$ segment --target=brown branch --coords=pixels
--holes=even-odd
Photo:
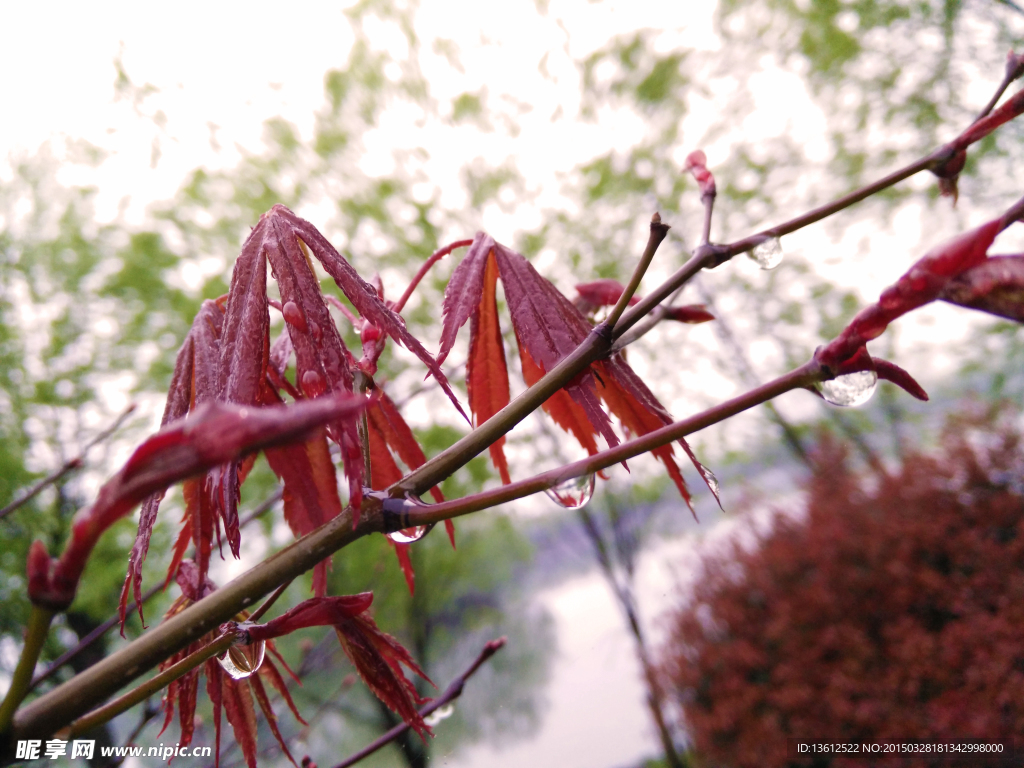
[[[656,212],[651,219],[648,243],[641,257],[632,274],[629,282],[601,327],[613,329],[638,288],[643,277],[650,265],[659,246],[667,235],[670,226],[662,222],[660,214]]]
[[[419,711],[421,716],[425,717],[461,696],[465,683],[477,670],[485,662],[506,644],[506,638],[502,637],[486,644],[484,648],[475,660],[462,674],[455,678],[440,697],[433,700]],[[369,745],[338,764],[333,768],[347,768],[355,764],[372,754],[398,737],[409,729],[409,723],[401,723],[388,731]]]
[[[492,507],[549,489],[571,479],[594,473],[677,440],[770,400],[788,391],[809,387],[823,377],[820,366],[813,360],[787,374],[694,416],[673,423],[573,463],[542,473],[530,478],[459,499],[433,504],[394,499],[384,500],[385,530],[392,531],[414,526],[432,524]]]
[[[82,467],[87,453],[94,447],[108,438],[121,427],[124,422],[136,409],[136,404],[132,403],[121,413],[109,427],[98,434],[74,457],[65,461],[63,465],[28,489],[22,496],[0,509],[0,520],[32,499],[46,488],[56,483],[69,473]]]

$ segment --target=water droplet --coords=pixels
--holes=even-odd
[[[296,303],[292,301],[284,302],[282,309],[282,314],[286,322],[300,331],[305,333],[308,329],[306,320],[303,313]]]
[[[311,335],[315,342],[319,343],[322,339],[322,332],[320,327],[317,323],[310,321],[309,324],[309,331]]]
[[[220,665],[233,679],[244,679],[256,673],[262,664],[265,656],[265,641],[259,641],[249,645],[233,646],[229,648],[226,655],[217,659]]]
[[[302,375],[301,380],[301,387],[306,396],[312,398],[323,394],[326,388],[324,377],[318,371],[310,369],[305,371]]]
[[[451,702],[435,710],[431,714],[424,718],[424,722],[430,727],[434,727],[442,721],[450,717],[454,714],[454,706]]]
[[[832,380],[821,382],[817,385],[819,390],[826,401],[834,405],[846,407],[854,407],[862,405],[870,399],[877,386],[878,377],[875,371],[864,371],[841,375]]]
[[[406,544],[413,543],[423,538],[429,530],[429,526],[424,525],[404,529],[385,534],[393,543]]]
[[[774,237],[766,240],[754,247],[751,253],[751,257],[757,262],[761,269],[768,270],[775,268],[782,262],[784,254],[779,237]]]
[[[573,478],[557,485],[545,491],[546,495],[562,507],[569,509],[583,508],[591,499],[595,489],[595,477],[592,473],[577,478]]]
[[[715,474],[705,467],[701,466],[700,470],[708,486],[716,497],[719,495],[720,489],[720,484]]]

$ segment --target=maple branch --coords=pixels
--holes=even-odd
[[[389,532],[413,526],[426,525],[489,508],[552,488],[571,479],[594,473],[667,444],[729,418],[791,390],[809,387],[826,377],[818,361],[813,360],[769,382],[693,416],[676,422],[585,458],[520,481],[458,499],[432,504],[394,499],[384,500],[385,530]]]
[[[670,226],[663,223],[659,213],[655,212],[652,217],[650,224],[649,240],[640,260],[634,270],[629,282],[623,291],[614,307],[599,328],[603,327],[608,330],[614,329],[616,324],[638,288],[643,277],[650,265],[659,246],[667,235]]]
[[[442,258],[450,253],[457,248],[470,246],[474,240],[471,239],[456,241],[440,249],[430,256],[419,269],[402,296],[392,309],[397,313],[400,313],[416,288],[426,274],[433,265]]]
[[[706,245],[710,244],[710,236],[714,203],[717,195],[712,191],[710,194],[703,194],[701,199],[704,205],[704,216],[702,228],[701,245]]]
[[[87,453],[94,447],[107,439],[122,426],[124,422],[136,409],[136,404],[132,403],[121,413],[109,427],[102,431],[86,444],[76,456],[65,461],[63,465],[28,489],[22,496],[0,509],[0,520],[29,501],[46,488],[54,484],[69,473],[82,467]]]
[[[462,673],[452,681],[441,696],[433,700],[419,711],[421,716],[425,717],[461,696],[466,681],[490,658],[506,644],[506,637],[488,642],[472,664]],[[367,746],[338,764],[333,768],[348,768],[372,754],[398,737],[411,727],[408,723],[403,722],[391,729]]]
[[[107,722],[150,697],[203,663],[207,660],[228,650],[236,640],[236,634],[227,632],[203,646],[147,681],[105,705],[94,710],[72,722],[67,728],[59,733],[65,738],[79,735]]]

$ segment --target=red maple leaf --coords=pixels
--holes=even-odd
[[[229,293],[215,302],[205,301],[179,353],[162,423],[168,424],[208,402],[225,402],[250,407],[280,404],[282,392],[297,400],[321,398],[329,393],[352,394],[354,360],[334,324],[312,266],[313,257],[322,265],[358,312],[366,367],[374,366],[386,336],[403,345],[420,358],[461,412],[458,402],[437,362],[406,329],[403,319],[384,302],[378,289],[364,281],[313,225],[278,204],[262,217],[247,239],[234,266]],[[296,535],[304,534],[341,512],[334,467],[327,449],[328,438],[339,445],[351,503],[357,520],[363,486],[363,461],[358,432],[353,419],[335,418],[302,445],[276,449],[267,454],[272,468],[285,483],[285,516]],[[214,539],[225,539],[236,558],[240,547],[237,507],[241,484],[252,464],[233,459],[212,469],[185,486],[185,523],[176,543],[168,576],[169,580],[190,541],[195,544],[198,570],[206,575]],[[144,505],[121,604],[123,615],[130,583],[137,596],[140,591],[141,571],[161,498],[155,495]],[[278,284],[282,301],[273,303],[285,320],[284,331],[271,347],[267,274],[268,264]],[[313,579],[317,594],[325,593],[327,566],[318,566]],[[295,359],[294,384],[285,374],[291,356]]]
[[[371,465],[371,487],[375,490],[384,490],[402,479],[404,475],[396,462],[395,455],[410,469],[416,469],[427,461],[424,453],[394,402],[382,390],[374,388],[376,398],[367,411],[367,420]],[[410,593],[414,591],[415,576],[408,552],[409,544],[388,539],[394,548]],[[455,547],[453,521],[446,520],[445,525],[451,544]],[[439,487],[435,486],[429,491],[437,502],[445,500]]]
[[[172,721],[177,707],[180,729],[180,742],[183,747],[192,742],[200,672],[206,673],[207,691],[212,703],[215,735],[215,764],[219,765],[222,710],[225,714],[249,768],[256,768],[257,721],[252,699],[255,698],[283,752],[294,765],[294,760],[281,733],[263,681],[267,682],[280,693],[299,722],[307,724],[298,711],[277,666],[267,653],[277,658],[293,679],[298,680],[277,651],[271,640],[260,646],[249,645],[232,647],[227,651],[236,669],[255,670],[245,678],[235,679],[223,669],[217,659],[211,659],[170,683],[165,691],[162,705],[165,713],[162,733]],[[171,605],[165,616],[165,621],[215,590],[216,586],[207,578],[201,578],[198,567],[192,560],[182,560],[176,577],[183,594]],[[214,640],[218,634],[217,630],[198,639],[162,663],[160,669],[167,669]],[[244,613],[238,617],[243,621],[248,614]]]
[[[239,628],[247,633],[251,642],[265,641],[288,634],[302,628],[318,626],[333,626],[343,649],[370,690],[425,739],[432,732],[416,708],[427,700],[420,696],[411,680],[406,677],[402,669],[403,665],[425,680],[431,682],[402,645],[393,637],[381,631],[366,613],[372,602],[372,593],[362,593],[358,595],[308,599],[284,614],[262,625],[243,625]]]
[[[531,386],[583,342],[594,328],[580,310],[534,269],[523,256],[501,245],[484,233],[478,233],[465,257],[455,269],[445,293],[443,323],[439,359],[444,359],[452,348],[458,329],[471,319],[469,404],[477,424],[483,423],[509,402],[508,374],[498,318],[495,288],[497,279],[501,278],[518,347],[524,379]],[[590,454],[598,452],[596,437],[600,434],[611,447],[619,442],[601,399],[632,435],[641,435],[672,422],[670,415],[618,354],[593,365],[548,399],[542,407],[562,429],[572,434]],[[582,285],[581,294],[587,302],[615,303],[623,290],[613,281]],[[665,465],[687,503],[690,496],[669,444],[654,453]],[[510,481],[501,439],[490,447],[491,458],[506,484]],[[707,478],[683,439],[680,444]]]

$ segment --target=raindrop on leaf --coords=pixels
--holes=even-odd
[[[595,475],[587,474],[580,477],[565,481],[544,492],[562,508],[575,509],[585,506],[592,498],[595,488]]]
[[[312,398],[323,394],[326,389],[326,383],[323,376],[316,370],[309,369],[302,374],[301,381],[301,387],[304,394],[308,397]]]
[[[285,320],[288,324],[303,332],[307,332],[307,325],[305,317],[303,313],[296,303],[292,301],[286,301],[282,308],[282,313]]]
[[[707,484],[715,496],[718,496],[720,491],[720,485],[718,480],[712,471],[702,466],[701,468],[701,472]]]
[[[752,249],[750,257],[756,261],[761,269],[766,270],[774,269],[782,262],[784,254],[780,239],[775,236],[764,241]]]
[[[265,641],[259,641],[249,645],[233,646],[229,648],[226,655],[217,659],[220,665],[233,679],[242,679],[247,678],[256,673],[262,664],[265,656]]]
[[[400,544],[409,544],[418,541],[424,537],[429,530],[429,526],[423,525],[403,529],[385,534],[392,542]]]
[[[454,714],[454,706],[451,702],[440,707],[423,719],[428,726],[433,727],[442,721],[450,717]]]
[[[876,389],[878,378],[877,373],[871,370],[841,375],[829,381],[820,382],[817,386],[820,392],[826,401],[833,405],[847,407],[854,407],[862,405],[870,399]]]

